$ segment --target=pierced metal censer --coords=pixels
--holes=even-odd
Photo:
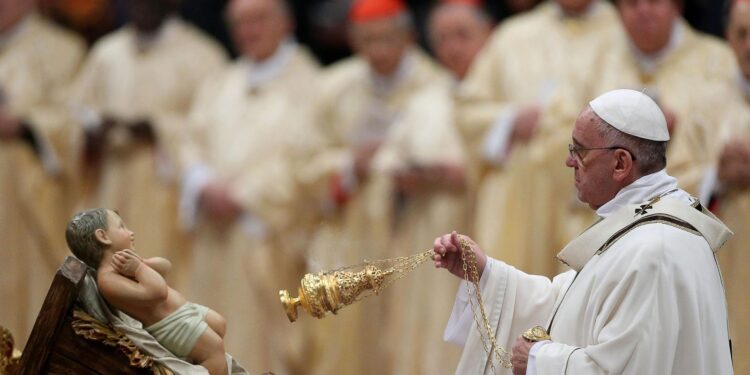
[[[288,317],[291,322],[296,321],[298,316],[297,310],[300,306],[311,315],[317,318],[322,318],[329,312],[336,314],[341,308],[374,294],[378,294],[394,281],[403,277],[418,266],[431,258],[434,253],[433,249],[411,256],[375,261],[366,261],[361,264],[344,267],[331,271],[322,271],[316,274],[306,274],[301,281],[298,291],[298,297],[292,298],[287,290],[279,290],[279,297]]]
[[[290,321],[295,322],[299,316],[297,310],[300,306],[311,315],[319,319],[325,317],[327,311],[335,314],[344,307],[374,294],[378,294],[396,280],[400,279],[433,256],[435,252],[431,249],[411,256],[375,261],[366,261],[358,265],[344,267],[331,271],[322,271],[316,274],[307,274],[302,278],[297,297],[292,298],[287,290],[279,290],[280,300]],[[479,289],[479,274],[475,255],[471,245],[465,236],[459,236],[460,256],[470,304],[483,347],[488,356],[488,362],[493,373],[497,373],[496,364],[504,368],[512,368],[510,353],[497,343],[489,322]]]

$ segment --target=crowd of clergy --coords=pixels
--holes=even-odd
[[[446,374],[454,372],[462,349],[442,340],[459,282],[425,265],[381,293],[319,321],[305,314],[290,324],[279,303],[278,289],[296,290],[302,275],[372,260],[406,256],[431,248],[434,237],[455,229],[473,236],[490,255],[529,273],[552,276],[564,268],[554,255],[597,217],[575,197],[572,171],[564,166],[574,120],[589,100],[612,88],[634,88],[651,96],[667,115],[671,136],[668,148],[668,170],[686,191],[703,200],[736,234],[718,254],[728,301],[736,374],[750,374],[750,295],[743,286],[750,281],[750,197],[750,0],[731,1],[725,40],[698,32],[681,17],[681,0],[548,0],[497,24],[473,1],[437,1],[425,25],[431,55],[420,49],[409,10],[401,0],[354,0],[348,13],[347,35],[355,55],[323,68],[304,45],[294,40],[292,10],[281,0],[230,0],[224,13],[239,58],[231,62],[223,48],[197,28],[174,15],[175,0],[128,0],[129,23],[91,45],[36,12],[33,0],[0,0],[0,321],[23,347],[55,272],[69,252],[62,233],[73,212],[90,207],[115,208],[135,233],[136,251],[143,256],[164,256],[174,263],[169,282],[194,301],[211,307],[227,318],[226,349],[252,373],[301,374]]]

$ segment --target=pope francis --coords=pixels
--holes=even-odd
[[[697,200],[679,188],[675,179],[666,173],[666,143],[669,139],[665,117],[654,101],[642,93],[632,90],[614,90],[606,93],[590,102],[576,120],[566,165],[573,169],[578,197],[596,211],[600,219],[567,245],[556,257],[572,269],[551,279],[526,274],[503,262],[487,257],[475,242],[454,232],[435,239],[435,264],[462,278],[461,243],[475,253],[481,295],[490,325],[476,327],[466,285],[461,287],[443,337],[464,346],[464,351],[456,372],[462,374],[484,374],[495,368],[484,350],[480,330],[489,329],[495,336],[497,344],[512,349],[513,374],[733,374],[727,323],[727,310],[721,276],[715,255],[732,233]],[[544,326],[549,335],[546,340],[519,334],[536,325]]]

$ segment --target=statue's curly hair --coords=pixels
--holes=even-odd
[[[98,208],[84,211],[75,214],[68,224],[66,228],[65,236],[68,246],[74,255],[90,267],[96,270],[99,266],[105,249],[105,246],[96,239],[95,234],[96,230],[101,229],[106,230],[108,225],[107,220],[108,209]]]

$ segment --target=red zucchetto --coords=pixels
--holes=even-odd
[[[359,23],[371,21],[379,19],[392,17],[399,14],[407,9],[402,0],[356,0],[352,6],[349,15],[350,22]]]

